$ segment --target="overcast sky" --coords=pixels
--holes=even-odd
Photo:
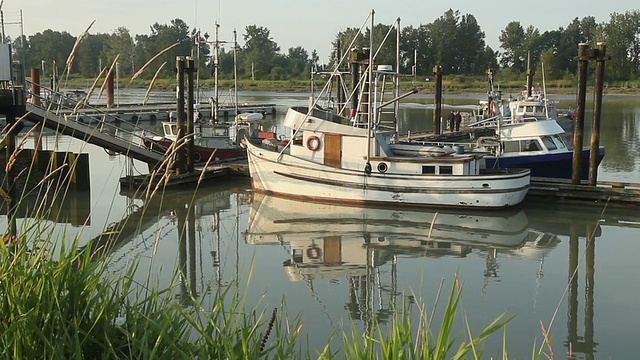
[[[402,27],[431,23],[449,9],[458,10],[461,15],[469,14],[474,16],[485,35],[485,42],[494,49],[498,51],[500,33],[510,21],[519,21],[525,29],[531,24],[542,32],[567,26],[575,17],[595,16],[597,23],[608,21],[611,13],[622,13],[640,8],[637,0],[582,1],[572,0],[538,0],[529,2],[513,1],[511,5],[506,1],[453,0],[445,1],[423,0],[389,0],[385,1],[333,0],[314,1],[304,0],[177,0],[4,0],[3,10],[6,34],[14,38],[20,35],[20,9],[23,16],[24,35],[30,36],[48,29],[67,32],[75,36],[81,33],[95,20],[90,33],[111,33],[118,27],[125,26],[133,34],[149,34],[152,23],[169,24],[172,19],[180,18],[191,27],[213,34],[216,20],[220,25],[220,40],[232,40],[234,28],[238,33],[238,40],[241,45],[245,27],[249,25],[256,25],[268,28],[272,38],[280,47],[283,54],[291,47],[302,46],[310,52],[315,48],[323,62],[327,60],[332,41],[336,33],[349,27],[359,27],[365,22],[370,11],[375,10],[375,23],[392,24],[399,16]]]

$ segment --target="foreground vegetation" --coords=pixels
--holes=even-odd
[[[67,248],[63,240],[59,256],[55,261],[51,255],[56,244],[46,240],[38,242],[24,240],[0,246],[0,304],[4,318],[0,325],[0,357],[6,359],[31,358],[56,359],[69,358],[178,359],[206,358],[215,359],[254,359],[263,358],[292,359],[314,358],[323,359],[387,359],[410,358],[416,359],[481,358],[483,341],[503,327],[508,320],[502,314],[478,334],[454,334],[452,330],[461,295],[461,289],[455,278],[448,295],[442,321],[436,334],[423,305],[418,324],[412,324],[406,308],[399,309],[389,330],[376,325],[369,333],[360,334],[353,323],[337,331],[337,336],[343,340],[341,350],[331,349],[330,338],[325,349],[303,350],[298,335],[302,326],[298,317],[288,318],[285,304],[271,311],[250,306],[235,286],[215,294],[213,308],[206,308],[192,296],[192,306],[184,307],[174,300],[172,289],[155,289],[132,282],[134,267],[123,278],[112,278],[107,274],[105,262],[93,262],[90,254],[73,245]]]

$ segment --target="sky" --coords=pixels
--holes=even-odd
[[[542,32],[565,27],[575,18],[594,16],[597,23],[609,21],[611,13],[621,13],[640,9],[640,3],[636,0],[583,1],[571,0],[538,0],[531,2],[492,2],[473,0],[453,0],[445,1],[423,0],[389,0],[385,1],[333,0],[312,1],[306,0],[124,0],[3,0],[4,27],[6,35],[16,38],[21,34],[20,11],[22,15],[23,32],[27,37],[48,29],[67,32],[75,36],[84,32],[95,19],[89,33],[113,33],[117,27],[127,27],[132,34],[150,34],[150,26],[156,23],[169,25],[172,19],[181,19],[192,28],[197,28],[214,36],[216,22],[220,24],[219,39],[225,41],[233,41],[233,31],[237,29],[238,43],[245,44],[242,37],[246,26],[255,25],[269,29],[271,36],[285,54],[290,47],[302,46],[310,53],[314,49],[318,52],[321,62],[327,62],[331,49],[331,43],[337,33],[349,27],[360,28],[363,23],[370,24],[367,18],[371,10],[375,11],[374,22],[390,25],[399,17],[403,28],[410,25],[415,27],[432,22],[443,15],[449,9],[474,16],[485,35],[485,42],[495,50],[499,50],[499,34],[511,21],[519,21],[523,27],[534,26]]]

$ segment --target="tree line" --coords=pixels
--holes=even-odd
[[[141,71],[140,78],[173,77],[176,56],[192,56],[200,70],[200,77],[205,79],[213,76],[214,63],[218,65],[218,72],[221,78],[232,78],[235,55],[239,79],[272,80],[308,79],[312,70],[318,69],[321,61],[315,49],[310,52],[301,46],[293,47],[284,52],[270,34],[269,29],[256,25],[248,25],[239,36],[235,52],[231,38],[219,43],[217,57],[212,36],[192,28],[181,19],[174,19],[168,24],[153,23],[148,34],[133,35],[126,27],[120,27],[110,34],[92,34],[88,31],[76,37],[68,33],[50,30],[12,40],[15,53],[21,55],[24,46],[26,68],[41,68],[45,77],[51,74],[53,67],[86,78],[96,77],[105,69],[117,62],[120,77],[131,77]],[[638,80],[640,67],[640,12],[636,10],[611,14],[608,21],[597,23],[594,17],[574,18],[567,26],[542,32],[533,26],[525,26],[518,21],[510,22],[501,32],[499,37],[500,49],[493,49],[485,43],[485,35],[474,16],[450,9],[431,23],[401,28],[400,45],[401,72],[423,77],[430,76],[435,65],[443,66],[444,75],[483,75],[488,67],[517,76],[526,72],[528,55],[535,70],[543,62],[546,79],[573,79],[577,70],[578,43],[586,43],[593,47],[600,42],[605,43],[611,59],[607,63],[607,78],[616,81]],[[378,52],[377,63],[395,64],[396,52],[396,32],[394,24],[379,24],[374,26],[372,33],[369,28],[351,45],[353,37],[360,29],[349,28],[336,34],[333,43],[335,50],[327,61],[330,67],[336,60],[336,56],[349,51],[348,46],[369,47],[369,35],[373,33],[374,50],[387,37],[384,47]],[[67,63],[73,51],[73,61]]]

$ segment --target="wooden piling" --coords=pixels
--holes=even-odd
[[[114,103],[114,71],[116,70],[111,69],[107,72],[106,79],[106,84],[107,108],[112,108]]]
[[[583,143],[584,120],[585,114],[587,76],[588,58],[588,45],[584,43],[580,43],[578,46],[578,72],[577,76],[578,84],[576,118],[576,122],[574,130],[574,149],[572,167],[572,184],[579,185],[581,178],[581,159]]]
[[[442,82],[443,70],[442,66],[437,65],[433,69],[433,73],[435,77],[435,88],[434,99],[433,122],[433,130],[434,134],[440,134],[443,132],[441,127],[442,105]]]
[[[195,150],[194,143],[194,90],[194,81],[195,63],[192,58],[187,58],[185,64],[185,71],[187,74],[187,104],[188,102],[187,111],[186,134],[187,135],[185,148],[186,160],[186,171],[190,173],[194,171],[194,154]]]
[[[356,116],[355,115],[354,111],[357,111],[358,105],[358,88],[360,67],[359,63],[361,55],[356,49],[353,49],[351,53],[351,57],[350,61],[351,65],[351,80],[353,88],[353,95],[351,99],[352,103],[351,107],[352,111],[352,116]]]
[[[597,43],[596,56],[595,83],[594,86],[594,100],[593,117],[591,138],[590,145],[589,170],[589,185],[595,186],[597,183],[597,162],[599,151],[599,141],[602,106],[602,101],[604,81],[605,61],[608,60],[606,53],[606,45],[603,43]]]
[[[527,81],[526,90],[527,98],[531,96],[532,94],[533,80],[534,72],[532,68],[531,70],[531,54],[530,50],[527,54],[527,68],[526,73]]]
[[[184,57],[180,56],[176,58],[177,88],[177,105],[176,109],[177,113],[177,134],[175,143],[176,147],[174,150],[176,153],[176,160],[175,165],[177,174],[184,174],[186,169],[185,166],[185,154],[184,147],[180,146],[185,133],[184,125],[185,107],[184,89],[185,83],[184,75],[185,61]]]
[[[34,95],[32,99],[32,103],[36,106],[38,106],[41,104],[40,93],[40,73],[38,68],[31,68],[31,80],[32,82],[31,87],[31,91]]]

